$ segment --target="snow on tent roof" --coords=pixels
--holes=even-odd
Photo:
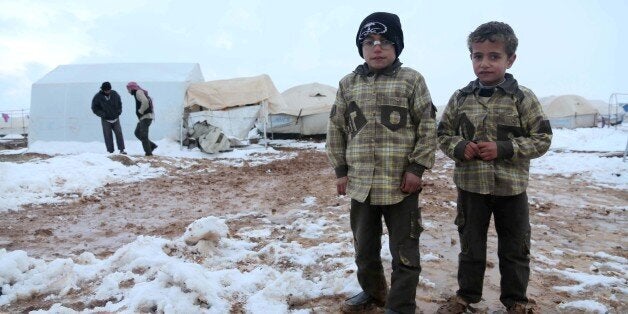
[[[286,110],[280,113],[283,113],[295,116],[304,116],[326,112],[330,112],[335,100],[337,89],[334,87],[328,85],[317,83],[311,83],[292,87],[288,89],[281,94],[286,102],[287,106]]]
[[[546,115],[551,118],[566,117],[577,115],[584,115],[597,114],[598,111],[589,101],[582,97],[577,95],[563,95],[554,98],[546,104],[545,104],[543,109]]]
[[[195,81],[200,71],[200,67],[198,63],[116,63],[112,64],[80,64],[60,65],[40,79],[34,84],[76,83],[101,83],[105,81],[116,82],[124,82],[133,81],[146,83],[147,82],[180,81]]]
[[[232,107],[244,106],[250,104],[256,104],[264,101],[268,101],[268,105],[269,113],[274,114],[285,110],[286,104],[268,75],[263,74],[258,76],[237,78],[196,83],[191,84],[187,89],[184,106],[189,107],[198,106],[206,108],[210,110],[220,110]]]

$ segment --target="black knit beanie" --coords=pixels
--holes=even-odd
[[[360,24],[356,37],[356,43],[360,56],[363,57],[362,48],[362,42],[371,34],[378,34],[393,42],[397,58],[404,48],[403,33],[399,17],[395,14],[383,12],[375,12],[366,17]]]
[[[112,86],[111,86],[110,82],[103,82],[101,86],[101,90],[106,91],[111,90]]]

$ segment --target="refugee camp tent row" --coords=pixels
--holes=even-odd
[[[120,94],[123,105],[123,111],[120,118],[124,139],[135,139],[134,132],[137,121],[134,98],[126,91],[126,84],[130,81],[138,82],[140,86],[148,91],[154,103],[155,119],[150,128],[150,137],[154,139],[168,138],[178,140],[181,132],[180,127],[186,90],[190,84],[204,81],[199,64],[195,63],[121,63],[117,64],[86,64],[62,65],[57,67],[33,84],[31,98],[29,136],[29,144],[38,141],[76,141],[80,142],[103,141],[102,129],[100,119],[91,112],[91,101],[95,93],[99,91],[102,82],[109,81],[114,89]]]
[[[577,95],[562,95],[556,97],[552,96],[541,99],[543,110],[549,119],[550,123],[553,128],[567,128],[571,129],[585,127],[593,127],[597,126],[599,115],[598,111],[589,101],[582,97]]]

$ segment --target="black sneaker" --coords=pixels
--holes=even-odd
[[[127,155],[127,152],[124,150],[120,150],[120,154]]]
[[[375,307],[382,307],[385,305],[385,301],[378,300],[374,298],[365,292],[363,291],[350,298],[346,299],[343,304],[341,309],[343,313],[351,313],[362,312],[373,309]]]

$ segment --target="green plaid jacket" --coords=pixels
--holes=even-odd
[[[550,147],[552,136],[551,128],[538,100],[532,91],[518,84],[511,74],[506,74],[505,82],[496,87],[493,95],[489,98],[479,97],[480,85],[478,80],[470,82],[466,87],[454,93],[444,111],[438,127],[438,140],[440,149],[455,162],[454,181],[458,188],[469,192],[502,196],[511,196],[525,192],[528,184],[530,159],[542,156]],[[476,160],[464,161],[464,149],[469,141],[493,141],[497,143],[498,153],[497,159],[490,161]]]
[[[369,72],[366,64],[362,65],[341,80],[329,122],[326,147],[328,156],[338,178],[348,176],[347,196],[363,203],[370,194],[370,203],[374,205],[389,205],[401,202],[408,194],[401,191],[400,187],[404,172],[409,171],[421,177],[425,169],[431,168],[434,163],[436,146],[436,134],[435,111],[424,79],[420,73],[410,68],[402,67],[397,59],[389,70],[384,73],[376,74]]]

